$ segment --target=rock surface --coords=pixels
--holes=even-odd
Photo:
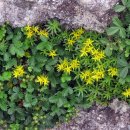
[[[130,130],[130,106],[128,106],[128,104],[124,102],[122,102],[116,99],[110,105],[110,107],[104,107],[97,105],[92,107],[91,109],[87,110],[80,110],[80,111],[77,116],[78,117],[73,118],[69,123],[64,123],[50,130]],[[122,109],[125,108],[125,111]],[[115,108],[116,105],[116,110]]]
[[[113,15],[112,11],[112,7],[120,0],[0,0],[0,22],[1,24],[6,21],[10,21],[13,26],[24,26],[27,24],[34,24],[45,21],[50,18],[56,18],[60,19],[61,23],[69,25],[71,27],[77,27],[81,26],[87,29],[94,30],[99,31],[97,32],[102,32],[103,30],[107,25]]]

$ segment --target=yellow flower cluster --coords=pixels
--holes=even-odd
[[[54,59],[54,57],[58,56],[57,55],[56,50],[52,50],[47,54]]]
[[[41,76],[37,76],[36,82],[40,83],[40,85],[48,86],[49,82],[48,77],[45,75],[39,75]]]
[[[13,70],[13,74],[15,78],[22,77],[25,73],[23,66],[18,66]]]
[[[49,36],[48,32],[44,29],[42,30],[41,28],[40,30],[38,26],[31,26],[27,25],[26,27],[25,25],[25,29],[24,27],[26,34],[27,38],[30,38],[35,35],[43,36],[48,37]]]
[[[92,84],[96,81],[97,83],[101,78],[102,80],[105,76],[105,72],[106,73],[103,66],[102,65],[98,65],[97,68],[96,70],[96,67],[93,71],[89,70],[86,70],[80,73],[80,77],[82,81],[83,81],[87,84]],[[108,75],[112,77],[115,76],[119,75],[118,74],[118,72],[117,68],[110,67],[108,70]]]
[[[69,59],[64,59],[63,61],[62,59],[60,64],[57,64],[57,70],[58,72],[62,71],[68,74],[70,74],[70,72],[76,69],[80,68],[80,62],[76,59],[74,59],[70,61],[67,60]]]
[[[79,29],[78,29],[72,32],[70,36],[72,37],[70,38],[68,38],[66,44],[69,46],[73,46],[77,39],[78,40],[84,32],[85,31],[81,28]]]
[[[91,55],[93,60],[97,62],[97,61],[101,61],[101,58],[102,60],[105,56],[104,52],[96,49],[94,48],[93,43],[94,41],[89,38],[87,39],[86,40],[83,44],[83,46],[80,51],[80,57],[87,56],[88,56],[89,53]]]
[[[130,88],[129,88],[125,90],[126,91],[122,93],[124,96],[128,98],[129,96],[130,98]]]
[[[118,69],[116,68],[111,67],[108,69],[108,73],[111,77],[119,75],[118,74]]]
[[[84,33],[84,29],[82,28],[80,28],[76,30],[71,33],[72,37],[72,38],[76,40],[80,38],[80,36]]]
[[[85,82],[87,84],[93,84],[94,81],[98,81],[103,78],[104,78],[105,72],[104,70],[96,69],[98,70],[94,69],[93,71],[89,70],[84,70],[86,71],[81,72],[80,76],[81,80]]]
[[[13,76],[16,78],[22,77],[25,73],[23,66],[20,65],[16,67],[13,71]],[[45,75],[39,75],[41,76],[37,76],[36,80],[34,81],[37,82],[41,85],[48,86],[49,82],[48,77]]]

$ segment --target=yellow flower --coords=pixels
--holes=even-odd
[[[22,77],[23,76],[25,72],[23,66],[18,66],[14,69],[13,74],[15,78]]]
[[[49,82],[48,77],[45,75],[39,75],[41,76],[37,76],[36,82],[40,83],[40,85],[48,86]]]
[[[70,65],[73,70],[79,68],[80,66],[80,64],[78,60],[76,59],[75,59],[71,61]]]
[[[28,25],[24,27],[25,29],[25,31],[31,31],[32,27],[29,25]]]
[[[130,88],[129,88],[125,90],[126,91],[122,93],[124,96],[128,98],[129,96],[130,98]]]
[[[97,81],[98,81],[103,78],[104,78],[104,75],[105,71],[103,70],[95,70],[94,69],[92,78]]]
[[[81,72],[80,77],[82,80],[86,80],[89,76],[90,78],[92,74],[90,70],[85,70],[87,71]]]
[[[47,39],[49,35],[47,31],[44,29],[45,30],[40,30],[38,33],[38,35],[47,37]]]
[[[88,53],[91,53],[93,50],[93,46],[83,46],[80,51],[80,57],[87,56],[88,56]]]
[[[71,66],[66,66],[64,69],[64,71],[65,73],[70,74],[70,73],[72,70]]]
[[[101,58],[102,60],[105,56],[104,52],[102,51],[98,51],[96,50],[92,52],[93,54],[92,60],[93,59],[95,61],[101,61]]]
[[[69,63],[67,59],[65,58],[62,62],[63,66],[65,67],[69,65]]]
[[[61,63],[57,65],[57,70],[58,72],[63,71],[64,71],[65,68],[67,68],[67,73],[68,71],[69,67],[68,69],[69,64],[68,60],[66,58],[63,60],[61,60]]]
[[[79,39],[81,35],[81,33],[80,35],[77,31],[73,31],[71,34],[75,40]]]
[[[57,56],[56,51],[57,50],[51,50],[48,55],[53,58],[56,56]]]
[[[92,46],[94,41],[92,39],[88,38],[83,44],[88,46]]]
[[[85,50],[87,49],[83,47],[80,51],[80,57],[87,56],[88,56],[88,51]]]
[[[81,35],[85,32],[83,28],[80,28],[76,30],[77,33]]]
[[[76,42],[74,40],[69,38],[66,43],[67,45],[71,46]]]
[[[39,31],[39,27],[37,26],[33,26],[33,31],[36,33],[40,32]]]
[[[64,70],[64,65],[62,64],[58,64],[57,67],[57,71],[59,72]]]
[[[87,78],[85,82],[86,82],[87,85],[91,84],[89,85],[93,84],[93,78],[89,77],[90,78]]]
[[[33,35],[33,31],[28,31],[27,33],[26,31],[27,38],[31,38]]]
[[[118,74],[118,69],[113,67],[110,67],[108,70],[108,74],[113,77],[113,76],[117,76]]]

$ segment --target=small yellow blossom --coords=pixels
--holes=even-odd
[[[76,59],[75,59],[71,61],[70,65],[73,70],[79,68],[80,66],[80,64],[78,60]]]
[[[118,69],[113,67],[110,67],[108,70],[108,74],[113,77],[113,76],[117,76],[118,74]]]
[[[71,46],[76,42],[74,40],[69,38],[66,43],[67,45]]]
[[[37,26],[33,26],[33,31],[36,33],[40,32],[39,31],[39,27]]]
[[[87,71],[81,72],[80,77],[82,80],[85,80],[89,77],[91,77],[92,73],[90,70],[85,70]]]
[[[91,53],[93,50],[93,46],[83,46],[80,51],[80,57],[87,56],[88,56],[88,53]]]
[[[73,31],[71,34],[75,40],[79,39],[81,35],[81,33],[80,35],[77,31]]]
[[[68,71],[70,68],[70,66],[68,69],[69,64],[68,60],[66,58],[63,60],[61,60],[61,63],[57,65],[57,70],[58,72],[66,70],[64,69],[67,68],[66,71],[67,69],[67,73]]]
[[[95,61],[101,61],[101,58],[102,60],[105,56],[104,52],[102,51],[95,51],[94,53],[93,51],[93,55],[92,59]]]
[[[128,98],[129,96],[130,98],[130,88],[129,88],[125,90],[126,91],[122,93],[124,96]]]
[[[92,46],[94,41],[92,39],[88,38],[83,44],[88,46]]]
[[[88,56],[88,51],[85,50],[87,49],[83,47],[80,51],[80,57],[87,56]]]
[[[40,85],[48,86],[49,82],[48,77],[45,75],[39,75],[41,76],[37,76],[36,82],[40,83]]]
[[[24,27],[25,29],[25,31],[31,31],[32,27],[29,25],[28,25]]]
[[[57,50],[51,50],[48,55],[53,58],[56,56],[57,56],[56,51]]]
[[[13,74],[15,78],[22,77],[23,76],[25,72],[23,66],[18,66],[14,69]]]
[[[58,64],[57,67],[57,71],[59,72],[64,70],[64,65],[62,64]]]
[[[80,28],[75,31],[80,35],[81,35],[85,32],[83,28]]]
[[[97,81],[98,81],[103,78],[104,78],[104,75],[105,71],[103,70],[96,70],[96,68],[93,72],[93,74],[92,78]]]
[[[44,29],[45,30],[40,30],[38,33],[38,35],[47,37],[47,39],[49,35],[47,31]]]
[[[64,69],[64,71],[65,73],[70,74],[70,73],[72,70],[71,66],[66,66]]]
[[[89,77],[90,78],[87,78],[85,82],[86,82],[87,85],[89,85],[93,84],[93,78]]]
[[[28,31],[27,33],[26,31],[27,38],[31,38],[33,35],[33,31]]]
[[[65,58],[62,62],[62,64],[65,66],[63,67],[69,66],[69,64],[68,59]]]

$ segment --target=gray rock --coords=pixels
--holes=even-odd
[[[58,18],[62,24],[70,25],[68,26],[71,27],[83,27],[86,29],[95,30],[101,33],[110,21],[111,17],[113,16],[112,9],[112,7],[120,0],[0,0],[0,22],[1,24],[5,22],[5,21],[9,21],[14,27],[18,26],[19,27],[24,26],[28,24],[34,24],[48,20],[50,18]]]
[[[129,109],[130,111],[130,106],[124,101],[119,101],[118,99],[114,99],[112,103],[109,104],[111,105],[109,105],[111,109],[112,109],[116,112],[114,113],[118,113],[122,114],[128,111]]]
[[[46,129],[49,130],[130,130],[130,110],[126,110],[128,111],[122,113],[122,114],[118,112],[119,113],[114,112],[116,111],[114,110],[109,107],[104,107],[99,105],[95,105],[97,106],[94,106],[88,110],[85,110],[81,109],[77,115],[77,117],[74,117],[70,122],[61,124],[62,125],[56,126],[52,129]]]

